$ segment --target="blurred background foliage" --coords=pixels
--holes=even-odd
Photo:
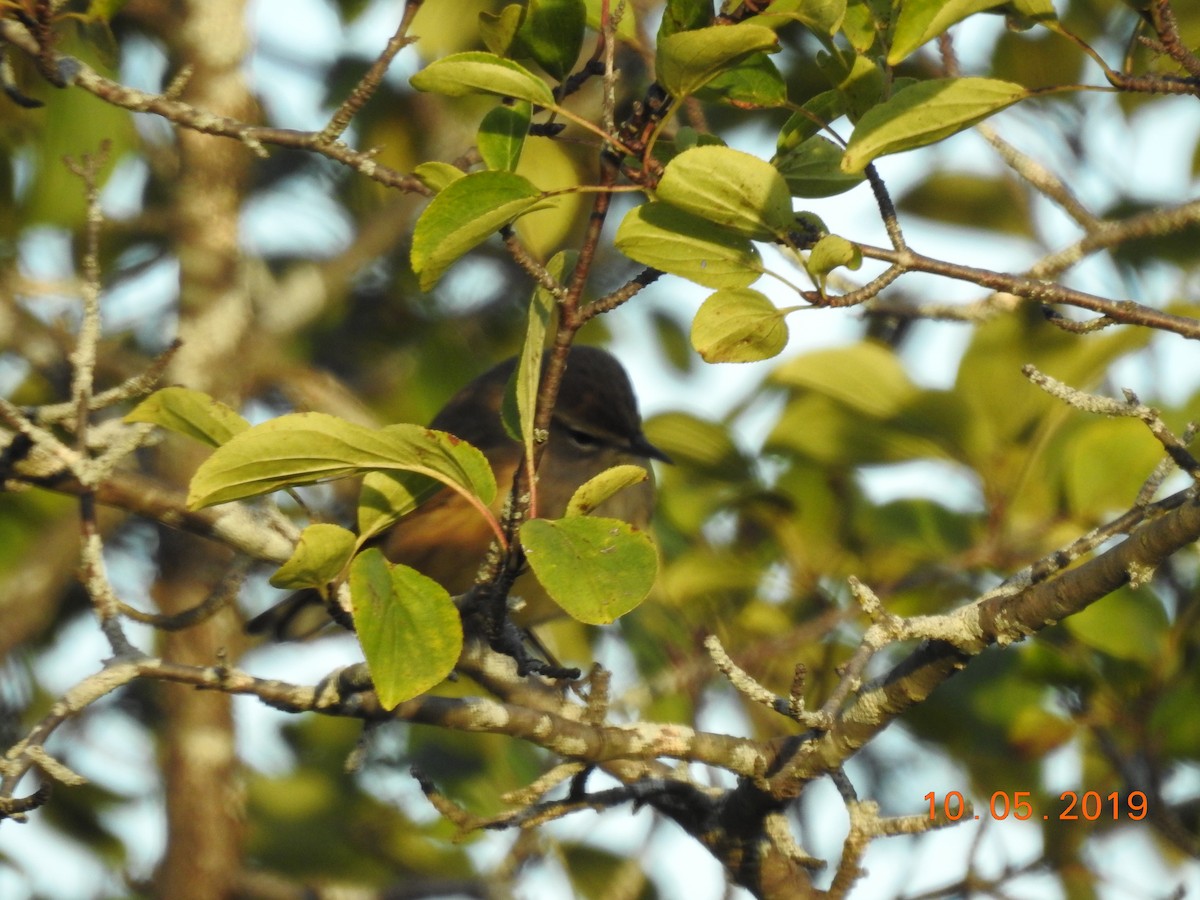
[[[556,622],[546,636],[566,662],[615,661],[629,717],[778,736],[783,720],[735,702],[698,649],[709,631],[762,683],[785,694],[797,663],[808,668],[808,703],[821,703],[865,624],[845,585],[855,574],[898,615],[944,612],[1131,506],[1162,451],[1137,420],[1088,417],[1046,396],[1020,374],[1026,363],[1074,386],[1116,395],[1131,382],[1177,432],[1200,415],[1197,369],[1178,339],[1132,328],[1068,335],[1030,307],[975,325],[858,316],[853,310],[803,312],[785,356],[735,379],[703,373],[686,340],[695,302],[678,280],[665,278],[612,319],[617,349],[638,377],[660,379],[646,432],[677,464],[659,469],[660,585],[646,604],[607,632]],[[992,791],[1033,791],[1036,811],[1060,809],[1048,759],[1069,747],[1083,790],[1147,793],[1150,821],[1043,822],[1042,858],[1064,896],[1099,896],[1106,884],[1089,870],[1087,843],[1113,831],[1141,827],[1168,868],[1200,850],[1200,728],[1195,712],[1200,670],[1196,555],[1175,558],[1147,589],[1121,591],[1017,647],[991,650],[902,721],[918,756],[949,761],[942,782],[912,781],[911,757],[867,746],[853,775],[892,814],[923,812],[925,792],[959,790],[985,804]],[[497,241],[486,244],[424,295],[409,267],[407,238],[424,199],[387,190],[314,155],[276,149],[252,165],[241,195],[241,276],[253,300],[242,354],[228,361],[227,400],[258,418],[293,409],[319,409],[379,422],[424,421],[466,380],[519,348],[530,284]],[[67,397],[83,215],[82,190],[60,161],[110,143],[102,253],[106,328],[97,383],[105,387],[140,370],[174,338],[179,318],[176,139],[162,121],[132,116],[78,90],[55,90],[17,64],[15,80],[42,109],[0,104],[0,386],[13,401],[34,406]],[[615,883],[634,886],[623,896],[657,897],[655,861],[601,849],[583,835],[472,837],[465,847],[406,781],[412,763],[469,809],[486,815],[548,764],[544,754],[507,739],[395,726],[367,743],[357,775],[344,772],[360,732],[356,722],[277,719],[276,759],[244,770],[245,863],[248,871],[379,886],[415,878],[472,894],[492,868],[566,871],[579,896],[602,897]],[[57,698],[89,619],[75,576],[75,505],[45,491],[0,496],[0,639],[8,742]],[[113,698],[62,730],[55,748],[94,783],[57,793],[38,824],[72,841],[109,873],[122,873],[94,895],[137,894],[156,856],[136,847],[164,787],[154,775],[156,712],[143,687]],[[1064,243],[1061,217],[976,142],[932,148],[895,176],[901,221],[934,241],[953,231],[951,260],[1015,270]],[[1164,105],[1187,116],[1169,135],[1193,162],[1179,190],[1194,194],[1199,116],[1183,101],[1138,95],[1103,104],[1084,91],[1016,111],[1012,127],[1102,216],[1121,216],[1178,198],[1147,190],[1129,165],[1155,167]],[[394,25],[398,3],[305,3],[306,37],[291,40],[288,3],[250,3],[253,40],[248,72],[264,124],[308,129],[354,85]],[[422,38],[352,125],[350,140],[402,172],[422,161],[461,159],[489,102],[416,93],[406,83],[416,61],[482,46],[475,18],[501,2],[426,3],[412,30]],[[186,7],[135,0],[87,7],[58,22],[60,48],[133,85],[159,91],[178,73],[177,42]],[[1197,315],[1198,236],[1195,228],[1125,244],[1079,276],[1090,289]],[[1041,32],[1007,31],[993,18],[960,47],[970,71],[1036,86],[1098,77],[1084,54]],[[1063,23],[1115,62],[1129,51],[1148,70],[1163,65],[1136,41],[1137,14],[1119,0],[1073,0],[1057,5]],[[147,607],[155,573],[156,530],[114,511],[105,518],[111,566],[127,599]],[[543,188],[593,180],[594,154],[588,146],[531,138],[522,170]],[[715,102],[690,111],[695,123],[768,153],[787,110],[743,110]],[[795,105],[827,88],[808,35],[784,27],[778,64]],[[522,222],[521,234],[542,257],[577,241],[589,207],[578,200]],[[619,110],[643,94],[648,76],[645,56],[622,47]],[[595,295],[619,285],[639,268],[603,245]],[[648,49],[657,24],[658,3],[632,3],[625,24]],[[894,302],[939,301],[944,284],[901,281],[888,296]],[[39,883],[34,864],[0,838],[0,871]],[[1175,7],[1187,46],[1200,46],[1200,6]],[[272,598],[259,582],[243,598],[251,614]],[[868,219],[843,235],[872,242],[880,229]],[[799,815],[806,843],[824,845],[807,812]],[[146,765],[136,773],[108,757],[127,751]],[[601,319],[582,338],[607,343],[610,326]],[[511,855],[473,851],[492,840],[507,840]],[[830,317],[839,317],[836,342],[818,336]],[[589,87],[577,104],[594,110],[597,94]],[[921,54],[898,72],[933,64]],[[1094,116],[1123,117],[1099,131]]]

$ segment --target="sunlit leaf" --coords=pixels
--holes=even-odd
[[[525,13],[518,35],[523,47],[544,70],[560,82],[570,72],[578,58],[582,45],[586,20],[586,8],[583,0],[528,0]]]
[[[431,290],[449,265],[504,226],[542,205],[542,192],[524,177],[511,172],[487,171],[467,175],[448,184],[427,206],[414,227],[411,252],[412,268],[419,276],[422,290]]]
[[[566,517],[588,515],[600,505],[622,489],[647,481],[651,474],[642,466],[626,464],[612,467],[589,479],[574,492],[565,512]]]
[[[517,63],[494,54],[481,51],[469,51],[450,55],[434,61],[409,79],[415,89],[452,96],[460,96],[472,93],[485,93],[525,100],[541,106],[551,106],[554,102],[553,94],[545,82]]]
[[[743,23],[730,26],[715,26],[675,33],[660,40],[657,50],[656,70],[659,81],[665,89],[675,97],[682,98],[696,91],[718,75],[754,53],[779,50],[777,36],[771,29],[758,25]]]
[[[1150,590],[1136,590],[1123,587],[1063,621],[1065,628],[1082,642],[1115,658],[1151,665],[1162,657],[1168,637],[1168,621],[1162,603]]]
[[[764,240],[786,235],[794,223],[790,192],[781,174],[765,160],[724,146],[699,146],[679,154],[666,166],[657,191],[660,200],[751,238]]]
[[[638,606],[652,588],[657,568],[657,553],[648,535],[623,521],[601,517],[578,516],[560,520],[530,519],[520,529],[521,543],[534,574],[553,600],[575,619],[593,625],[610,623]]]
[[[427,188],[436,193],[441,191],[452,182],[464,177],[466,173],[461,169],[448,163],[432,161],[419,164],[412,172]]]
[[[848,144],[841,166],[845,172],[860,172],[876,157],[931,144],[959,132],[1028,96],[1027,90],[1018,84],[985,78],[946,78],[919,82],[901,90],[886,102],[870,110],[860,119]]]
[[[198,508],[273,491],[282,487],[312,483],[375,470],[405,470],[425,475],[475,496],[486,506],[495,497],[495,480],[485,457],[473,446],[450,435],[415,425],[394,425],[377,431],[321,413],[298,413],[278,417],[241,433],[219,448],[200,466],[190,484],[188,506]]]
[[[760,255],[749,239],[728,229],[662,202],[641,204],[630,211],[621,223],[615,237],[615,245],[622,253],[638,262],[685,278],[710,288],[745,287],[757,280],[763,271]]]
[[[520,54],[515,53],[518,33],[524,10],[520,3],[507,4],[499,13],[492,13],[486,10],[479,13],[479,34],[488,50],[497,56],[505,57]]]
[[[528,133],[531,115],[531,106],[528,102],[516,101],[511,106],[501,105],[494,108],[484,117],[477,134],[477,148],[488,169],[511,172],[516,168]]]
[[[302,532],[293,554],[270,578],[270,582],[274,587],[286,589],[299,589],[313,587],[320,587],[333,581],[341,574],[354,552],[356,539],[352,532],[339,526],[325,523],[318,523],[306,527]]]
[[[755,53],[711,79],[697,93],[700,98],[709,101],[720,101],[744,109],[770,108],[785,105],[787,101],[787,88],[782,76],[774,64],[765,53]]]
[[[824,128],[846,113],[846,100],[843,94],[836,90],[829,90],[821,93],[807,101],[784,124],[777,139],[777,160],[812,137],[822,132]]]
[[[357,521],[360,545],[384,530],[399,518],[414,510],[444,486],[439,481],[427,475],[403,470],[397,471],[371,471],[364,476],[360,490],[357,511]]]
[[[535,449],[534,428],[546,334],[558,299],[542,285],[536,285],[528,311],[525,337],[514,373],[506,388],[502,409],[502,418],[506,429],[513,438],[522,442],[526,459],[532,459]],[[560,283],[574,264],[574,252],[555,254],[546,267],[547,272]]]
[[[887,63],[895,66],[922,45],[943,33],[953,25],[979,11],[1001,5],[1007,0],[907,0],[901,6],[895,24]]]
[[[718,291],[705,300],[698,311],[692,325],[691,336],[693,346],[707,362],[746,362],[764,360],[778,355],[787,344],[788,330],[784,311],[779,310],[763,293],[747,288]]]
[[[389,709],[436,686],[450,674],[462,650],[463,638],[461,619],[451,597],[438,583],[409,567],[391,565],[378,549],[372,548],[360,553],[351,564],[349,582],[355,626],[380,703],[385,709]]]
[[[835,268],[840,267],[856,270],[861,266],[862,258],[860,249],[854,244],[838,235],[825,235],[813,247],[805,263],[807,271],[821,282],[827,274]]]
[[[877,418],[895,415],[918,394],[918,389],[912,382],[896,354],[878,343],[866,341],[860,343],[803,354],[787,361],[774,371],[771,379],[794,390],[821,393],[861,413]]]
[[[775,0],[766,10],[755,18],[753,22],[773,28],[778,28],[795,21],[817,34],[832,36],[841,25],[846,11],[846,0]]]
[[[713,5],[711,0],[667,0],[661,18],[657,37],[659,41],[678,32],[695,30],[711,25],[713,16]]]
[[[234,436],[250,428],[250,423],[230,407],[201,392],[178,386],[173,386],[154,391],[124,417],[125,422],[148,422],[190,437],[214,447],[224,444]]]

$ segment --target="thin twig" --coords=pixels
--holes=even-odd
[[[352,120],[371,98],[382,82],[394,57],[405,47],[414,42],[416,38],[408,38],[407,33],[424,0],[407,0],[401,19],[396,30],[376,59],[351,92],[335,112],[326,126],[316,137],[317,145],[329,145],[341,136]]]

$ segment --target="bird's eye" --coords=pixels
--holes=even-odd
[[[595,435],[584,431],[572,428],[565,428],[568,437],[575,446],[582,450],[591,451],[598,449],[602,445],[602,441]]]

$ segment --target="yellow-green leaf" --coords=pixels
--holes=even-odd
[[[806,262],[806,270],[822,283],[827,274],[835,268],[842,266],[856,271],[861,265],[862,259],[861,252],[858,246],[838,235],[825,235],[813,247]]]
[[[546,83],[516,62],[482,51],[468,51],[449,55],[431,63],[411,77],[410,81],[415,89],[453,96],[460,96],[472,93],[486,93],[526,100],[541,106],[552,106],[554,102],[553,94]]]
[[[877,343],[866,341],[851,345],[812,352],[791,359],[775,370],[771,379],[796,391],[823,394],[864,415],[879,419],[896,415],[920,393],[909,377],[898,357],[889,349]]]
[[[502,409],[502,419],[506,429],[513,438],[522,442],[526,459],[532,459],[534,452],[534,425],[545,344],[545,335],[558,300],[552,292],[539,284],[535,288],[528,311],[526,333],[515,371],[506,388]],[[555,255],[546,266],[547,272],[561,284],[566,273],[573,270],[576,253],[563,251]]]
[[[277,588],[298,589],[323,586],[338,578],[351,558],[355,548],[355,534],[335,524],[319,523],[306,527],[302,532],[293,554],[270,578],[270,583]]]
[[[844,172],[860,172],[876,157],[932,144],[962,130],[1030,95],[1021,85],[999,80],[969,77],[935,79],[916,83],[901,90],[888,100],[870,110],[858,121],[841,163]]]
[[[220,446],[236,435],[250,428],[250,423],[230,407],[201,392],[178,386],[159,389],[147,397],[124,417],[124,422],[148,422],[190,437],[214,447]]]
[[[583,40],[586,21],[586,9],[583,0],[528,0],[525,15],[517,35],[524,48],[543,69],[559,82],[571,71],[578,58]]]
[[[752,239],[765,240],[786,236],[794,222],[790,193],[783,177],[773,166],[758,157],[723,146],[698,146],[679,154],[666,166],[657,190],[659,199],[693,214],[731,229]]]
[[[377,431],[323,413],[299,413],[279,417],[240,433],[215,451],[198,469],[189,488],[188,506],[197,508],[266,493],[285,487],[311,483],[374,471],[410,471],[431,477],[478,501],[483,508],[495,497],[495,480],[487,460],[479,450],[452,435],[413,425],[394,425]]]
[[[566,517],[588,515],[600,505],[622,489],[644,482],[650,477],[650,473],[642,466],[626,464],[612,467],[591,478],[577,489],[569,502],[565,513]]]
[[[692,324],[691,339],[693,347],[708,362],[746,362],[764,360],[778,355],[787,344],[788,330],[784,311],[779,310],[763,293],[747,288],[717,291],[702,303]]]
[[[355,627],[381,706],[390,710],[400,703],[424,693],[444,680],[453,669],[462,650],[463,638],[461,619],[451,597],[438,583],[409,567],[391,565],[377,548],[371,548],[358,555],[351,565],[349,582]]]
[[[693,93],[724,71],[729,69],[753,53],[764,51],[774,52],[779,49],[777,37],[772,29],[749,23],[728,26],[714,26],[675,33],[660,39],[656,56],[656,71],[660,84],[675,97],[681,98]]]
[[[531,117],[531,105],[524,101],[517,101],[510,105],[501,105],[494,108],[484,117],[477,134],[477,148],[489,170],[514,171],[519,161],[528,131]]]
[[[466,173],[457,167],[447,163],[434,161],[419,164],[412,173],[428,188],[435,193],[439,192],[452,182],[464,177]]]
[[[747,287],[759,278],[764,271],[760,255],[748,238],[731,230],[662,202],[642,204],[630,210],[619,227],[615,237],[615,245],[625,255],[638,262],[688,279],[706,287],[715,288]]]
[[[896,20],[888,60],[889,65],[896,65],[925,43],[942,34],[956,23],[979,11],[1001,5],[1008,0],[904,0]]]
[[[657,553],[649,536],[623,521],[600,517],[577,516],[559,520],[533,519],[526,521],[520,529],[520,540],[534,574],[553,600],[574,618],[587,624],[607,624],[636,608],[649,593],[657,571]]]
[[[754,19],[755,23],[777,29],[793,21],[797,21],[810,30],[819,35],[833,35],[841,25],[846,11],[846,0],[775,0],[765,11]]]
[[[446,185],[422,213],[414,228],[411,255],[412,269],[419,275],[421,290],[431,290],[449,265],[504,226],[510,224],[522,215],[543,206],[542,192],[524,177],[507,171],[486,171],[467,175]]]
[[[396,520],[414,510],[443,486],[436,479],[416,472],[404,471],[370,471],[363,478],[357,509],[358,541],[360,546],[372,537],[382,532]]]
[[[1152,665],[1165,654],[1168,635],[1168,621],[1161,602],[1150,590],[1135,590],[1125,587],[1105,597],[1064,621],[1064,627],[1082,642],[1115,658]]]

